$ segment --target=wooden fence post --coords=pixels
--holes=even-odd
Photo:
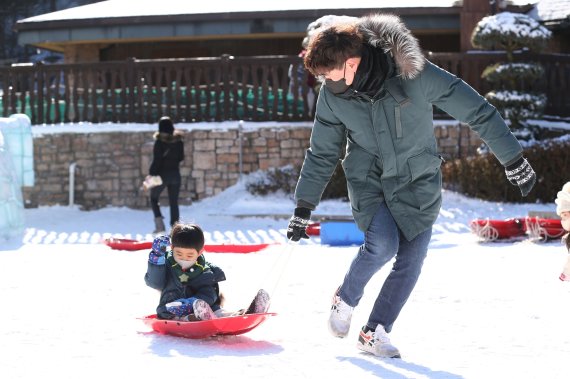
[[[226,120],[230,118],[230,98],[231,80],[235,80],[234,78],[230,78],[230,64],[233,64],[234,57],[227,54],[221,55],[221,71],[223,87],[224,101],[222,120]]]
[[[38,100],[37,107],[37,112],[38,118],[37,120],[39,124],[44,124],[44,71],[42,62],[36,63],[37,71],[37,102]]]
[[[127,59],[126,65],[127,79],[127,87],[128,91],[127,95],[128,109],[128,119],[131,123],[135,120],[134,115],[135,93],[135,89],[137,86],[136,80],[137,76],[135,70],[135,58],[132,57]]]

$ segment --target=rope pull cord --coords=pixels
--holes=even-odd
[[[272,266],[270,268],[267,272],[262,282],[268,292],[273,299],[274,295],[278,290],[290,261],[293,252],[297,244],[287,239],[287,243],[283,245],[283,250],[279,252],[274,253],[279,255],[273,262]]]
[[[471,228],[472,232],[478,236],[478,237],[484,241],[494,241],[498,239],[499,233],[497,229],[491,226],[489,218],[487,218],[485,223],[482,226],[478,223],[472,223]]]

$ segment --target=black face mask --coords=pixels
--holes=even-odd
[[[346,84],[345,74],[346,72],[346,64],[345,62],[344,67],[343,78],[340,79],[336,81],[329,79],[325,79],[325,84],[330,91],[335,94],[340,94],[344,93],[349,89],[350,85]]]

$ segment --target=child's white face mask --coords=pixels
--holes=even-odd
[[[195,264],[202,253],[193,248],[173,247],[172,253],[175,261],[185,270]]]
[[[191,261],[179,259],[175,256],[174,255],[174,260],[180,265],[183,270],[185,270],[193,266],[196,262],[196,260]]]

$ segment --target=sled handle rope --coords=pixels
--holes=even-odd
[[[527,233],[531,239],[535,239],[539,241],[546,240],[549,234],[546,229],[542,227],[536,218],[530,218],[530,217],[525,219],[525,224]]]
[[[272,298],[277,289],[283,277],[290,260],[292,253],[295,248],[295,243],[289,240],[287,240],[286,244],[283,245],[283,252],[277,252],[278,255],[274,261],[271,267],[268,271],[263,281],[264,283],[268,283],[268,287],[266,289]],[[272,284],[269,284],[271,280]]]
[[[491,226],[489,218],[487,218],[485,224],[481,225],[477,222],[471,224],[471,228],[473,233],[477,235],[480,238],[485,241],[494,241],[498,239],[499,234],[497,229]]]

